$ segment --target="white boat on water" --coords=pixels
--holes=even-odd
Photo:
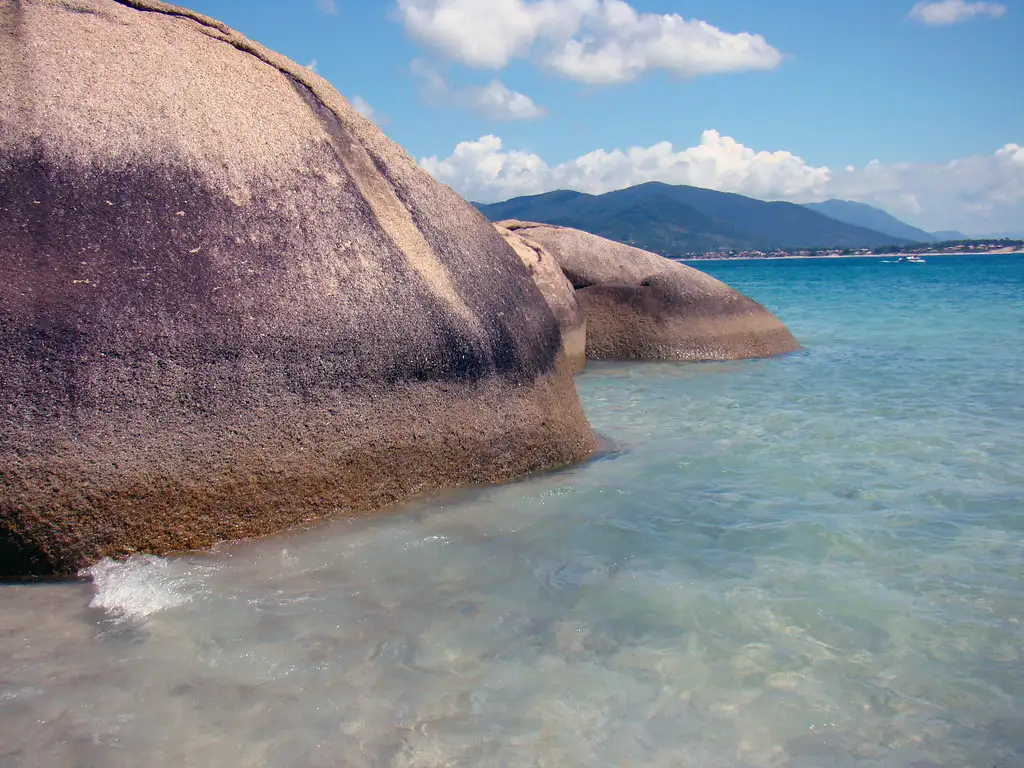
[[[897,263],[927,263],[924,259],[919,256],[915,254],[908,254],[910,255],[901,256],[897,259]]]

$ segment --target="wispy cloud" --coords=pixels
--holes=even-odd
[[[501,80],[493,79],[486,86],[466,88],[456,93],[456,101],[493,120],[502,121],[521,121],[538,119],[546,115],[547,110],[534,102],[532,98],[520,92],[511,90]]]
[[[951,25],[967,21],[977,16],[989,16],[993,18],[999,18],[1006,14],[1007,6],[1001,3],[989,2],[969,2],[965,0],[941,0],[936,2],[918,2],[909,13],[910,18],[932,26]]]
[[[522,121],[538,119],[547,114],[547,110],[525,94],[510,89],[501,80],[493,79],[485,85],[457,88],[451,86],[437,70],[424,60],[417,60],[411,63],[411,71],[423,81],[420,93],[426,102],[439,106],[451,106],[469,110],[495,121]]]
[[[372,120],[376,114],[375,110],[366,99],[358,95],[354,95],[350,100],[351,106],[358,112],[365,117]]]
[[[409,34],[446,59],[481,68],[501,69],[516,57],[528,57],[550,71],[576,81],[591,84],[606,84],[632,81],[651,71],[660,70],[682,77],[735,71],[775,69],[784,57],[760,35],[744,32],[731,34],[705,22],[672,14],[640,13],[623,0],[398,0],[398,15]]]
[[[336,0],[316,0],[317,7],[323,12],[330,15],[337,15],[338,11]]]

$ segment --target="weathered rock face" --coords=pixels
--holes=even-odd
[[[495,223],[495,228],[516,253],[527,268],[555,316],[561,329],[563,348],[574,372],[582,371],[586,364],[586,318],[576,299],[573,286],[565,276],[554,257],[541,246]]]
[[[794,351],[800,346],[783,324],[763,306],[704,273],[654,254],[577,230],[545,224],[505,221],[501,226],[547,249],[575,288],[575,295],[587,318],[586,357],[593,359],[658,359],[692,361],[764,357]]]
[[[496,480],[582,458],[595,447],[560,346],[559,326],[525,267],[487,221],[449,189],[438,184],[319,77],[207,18],[151,0],[0,0],[0,448],[0,575],[67,574],[104,555],[203,547],[220,539],[260,535],[335,512],[371,510],[423,490],[465,482]]]

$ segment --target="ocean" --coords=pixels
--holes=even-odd
[[[0,764],[2,768],[476,766],[1019,768],[1024,756],[1024,256],[928,257],[926,264],[897,264],[883,258],[702,262],[697,265],[766,304],[789,325],[805,349],[775,359],[707,364],[594,363],[577,380],[586,411],[607,445],[586,464],[497,486],[450,491],[377,515],[184,556],[99,563],[81,582],[0,586]]]

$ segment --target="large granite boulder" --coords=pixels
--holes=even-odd
[[[543,246],[522,237],[496,223],[495,229],[513,249],[527,268],[555,316],[561,329],[563,348],[574,372],[583,371],[586,363],[586,318],[576,298],[573,286],[565,276],[554,257],[545,250]]]
[[[656,254],[570,228],[509,220],[500,225],[529,241],[538,244],[552,254],[575,289],[575,295],[587,318],[586,355],[592,359],[652,359],[702,361],[765,357],[794,351],[800,346],[782,322],[760,304],[704,273]]]
[[[501,479],[579,459],[595,448],[561,346],[559,326],[528,271],[489,223],[461,198],[432,179],[320,77],[208,18],[152,0],[0,0],[0,478],[0,575],[67,574],[102,556],[202,547],[222,539],[260,535],[334,513],[370,510],[439,486]]]

